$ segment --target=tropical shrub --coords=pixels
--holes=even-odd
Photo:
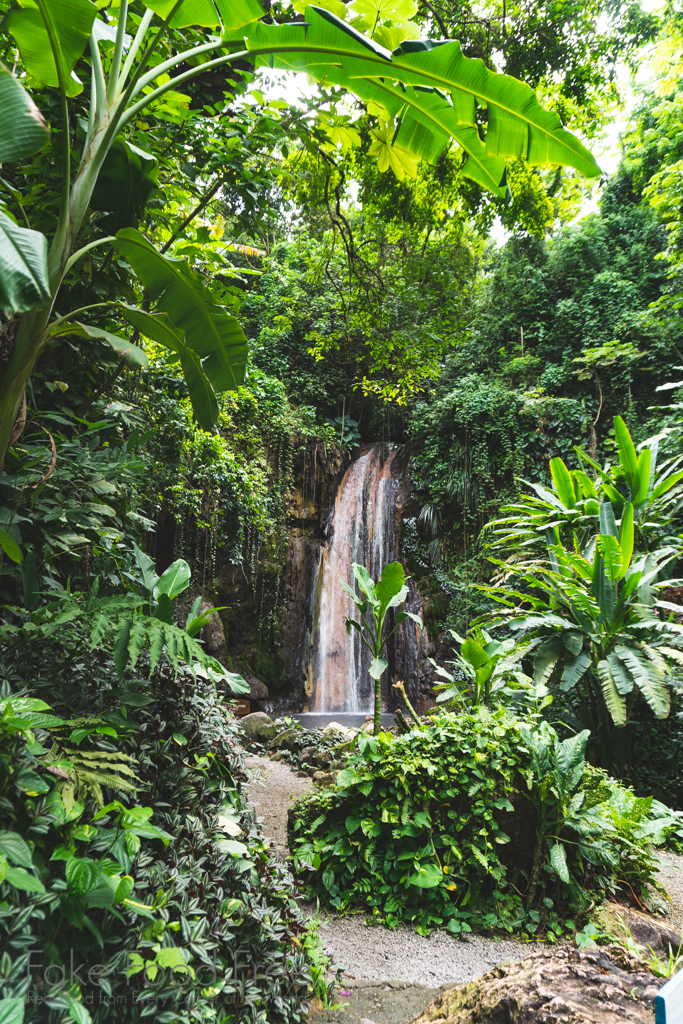
[[[525,723],[504,709],[481,707],[454,715],[438,712],[429,723],[395,739],[387,733],[359,739],[358,750],[337,777],[337,786],[300,800],[290,811],[290,845],[298,872],[306,879],[308,891],[340,911],[362,906],[391,927],[408,920],[423,933],[442,927],[456,934],[476,928],[522,929],[533,935],[541,928],[553,936],[562,932],[561,919],[586,908],[594,896],[615,893],[624,869],[637,892],[653,881],[656,865],[648,853],[648,839],[632,836],[621,842],[613,825],[594,810],[585,810],[582,788],[587,733],[561,742],[552,728],[534,717]]]

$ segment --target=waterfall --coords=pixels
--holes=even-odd
[[[316,712],[372,712],[374,685],[368,671],[371,656],[356,630],[348,637],[345,626],[345,617],[356,617],[357,610],[350,596],[341,589],[339,578],[353,584],[352,564],[356,562],[367,567],[373,579],[378,579],[385,565],[396,557],[396,511],[398,484],[391,471],[397,448],[384,457],[381,448],[373,447],[350,465],[343,478],[336,497],[328,544],[323,548],[318,576],[316,626],[312,664],[313,682],[310,710]]]

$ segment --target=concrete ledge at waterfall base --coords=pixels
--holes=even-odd
[[[660,990],[656,997],[655,1004],[655,1024],[683,1024],[683,970],[668,981]]]
[[[367,713],[343,712],[329,712],[327,713],[306,713],[294,714],[292,717],[307,729],[322,729],[331,722],[335,722],[352,729],[358,729],[365,724]],[[381,725],[385,730],[395,726],[394,713],[382,713],[381,718]]]

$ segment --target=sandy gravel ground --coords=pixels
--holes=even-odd
[[[392,931],[383,927],[366,925],[363,915],[338,918],[322,913],[320,933],[326,952],[344,968],[343,984],[336,997],[336,1006],[329,1010],[320,1010],[312,1015],[310,1024],[408,1024],[424,1009],[442,987],[474,979],[505,960],[521,960],[534,949],[531,944],[480,936],[457,939],[443,932],[424,938],[406,926]],[[311,778],[299,776],[289,765],[258,756],[249,756],[246,763],[254,776],[247,793],[278,856],[287,858],[286,819],[291,802],[312,788]],[[683,856],[666,852],[659,855],[662,865],[659,877],[672,902],[666,918],[670,927],[679,932],[683,924]]]

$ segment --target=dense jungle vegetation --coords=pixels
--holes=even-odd
[[[327,0],[321,5],[233,0],[1,0],[0,33],[0,1017],[9,1024],[73,1021],[304,1021],[310,998],[328,999],[325,957],[290,868],[275,860],[244,798],[245,768],[232,702],[256,675],[280,701],[287,697],[282,658],[284,576],[295,492],[315,490],[316,470],[370,442],[401,445],[411,489],[402,522],[402,559],[424,598],[424,620],[434,649],[439,704],[432,718],[403,717],[404,734],[361,737],[336,785],[301,805],[291,824],[292,867],[308,890],[340,909],[361,905],[390,927],[406,919],[422,930],[504,929],[553,938],[582,928],[597,894],[644,893],[653,876],[652,843],[680,844],[683,796],[680,662],[683,333],[682,14],[673,2],[651,14],[633,0],[567,0],[453,5],[442,0]],[[593,154],[620,123],[618,169],[603,175]],[[217,659],[205,633],[214,605],[222,617],[228,647]],[[537,837],[516,859],[504,853],[524,832]]]

